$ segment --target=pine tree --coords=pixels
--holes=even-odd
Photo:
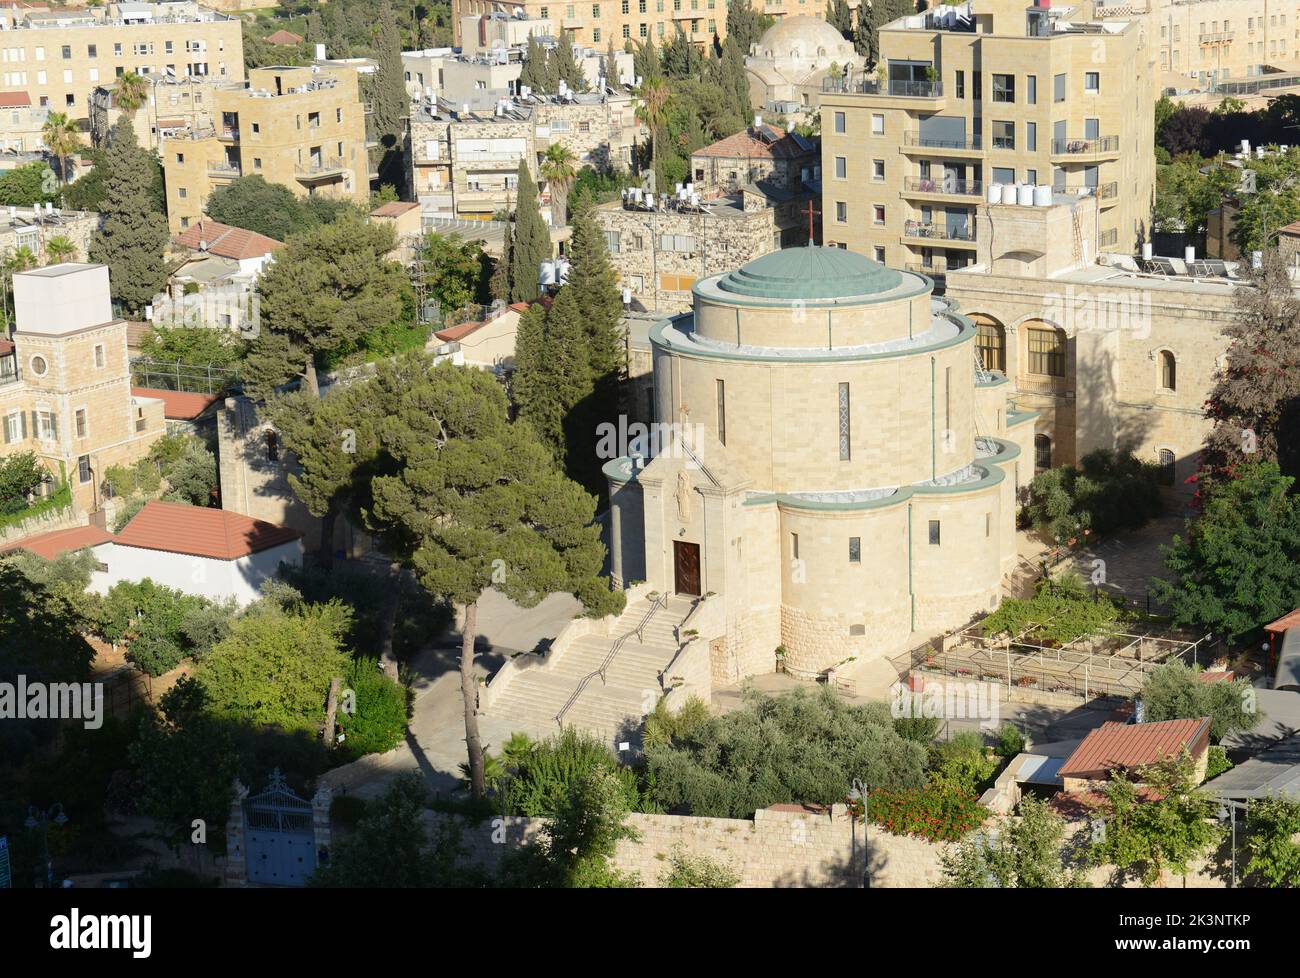
[[[572,92],[577,92],[585,90],[587,86],[585,77],[575,58],[571,32],[562,30],[559,43],[554,53],[555,69],[558,77],[556,89],[558,93],[558,80],[564,81],[568,89]]]
[[[106,194],[101,209],[103,223],[91,240],[90,260],[108,265],[113,298],[131,313],[138,314],[166,286],[167,272],[163,256],[169,236],[166,218],[154,208],[152,193],[152,155],[139,146],[130,117],[124,115],[114,127],[104,163],[107,173],[105,182]]]
[[[724,42],[721,60],[720,79],[721,87],[731,95],[737,111],[742,119],[748,121],[753,114],[748,77],[745,69],[743,54],[738,44],[729,38]]]
[[[540,264],[551,257],[552,251],[549,232],[539,210],[537,199],[537,187],[525,161],[521,159],[518,170],[517,190],[518,196],[515,215],[511,268],[511,301],[531,301],[539,295],[538,277]]]
[[[375,44],[377,67],[370,90],[373,107],[372,119],[373,132],[379,144],[377,159],[380,183],[395,186],[402,197],[407,182],[405,162],[405,140],[406,120],[409,110],[409,99],[405,84],[405,72],[401,57],[400,35],[392,5],[386,0],[379,10],[379,33]]]

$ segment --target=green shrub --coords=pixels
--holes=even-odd
[[[975,796],[949,785],[933,784],[923,789],[879,790],[871,792],[868,805],[868,818],[891,834],[916,836],[932,841],[956,841],[982,824],[988,813]]]
[[[1161,513],[1163,506],[1160,490],[1160,470],[1158,466],[1138,459],[1132,454],[1101,449],[1084,456],[1079,467],[1063,466],[1038,474],[1030,485],[1029,517],[1035,528],[1056,542],[1074,545],[1088,532],[1101,535],[1139,528]]]
[[[1025,750],[1026,739],[1020,730],[1013,725],[1008,723],[1001,728],[998,737],[998,742],[994,749],[997,756],[1007,759],[1013,758]]]
[[[346,674],[345,685],[355,696],[355,713],[340,713],[339,722],[346,737],[340,748],[345,755],[353,759],[372,753],[383,753],[398,745],[404,739],[408,714],[408,691],[381,671],[377,659],[362,658],[351,661]]]
[[[660,699],[656,704],[654,709],[645,719],[643,741],[645,745],[660,745],[688,737],[708,720],[710,716],[708,707],[699,697],[691,695],[675,715],[667,709],[666,697]]]
[[[895,732],[904,739],[929,747],[937,735],[941,725],[940,719],[936,717],[917,716],[919,717],[896,717],[893,724]]]
[[[679,846],[674,848],[669,858],[669,870],[660,877],[660,886],[666,888],[734,888],[740,881],[740,876],[724,864],[704,856],[692,855]]]
[[[679,742],[646,746],[647,807],[656,806],[667,811],[687,811],[696,816],[748,818],[757,810],[778,803],[833,804],[844,800],[854,780],[885,787],[920,787],[924,782],[925,746],[898,736],[886,703],[853,706],[823,687],[814,693],[801,690],[776,698],[749,693],[744,708],[708,720]]]
[[[615,776],[622,788],[628,809],[635,809],[639,799],[635,772],[620,765],[603,741],[572,729],[567,729],[558,736],[536,744],[516,760],[513,772],[503,783],[504,808],[508,813],[537,817],[552,817],[561,811],[578,785],[594,771],[607,771]]]
[[[341,795],[333,798],[330,807],[330,817],[333,822],[346,829],[355,829],[360,820],[365,816],[367,809],[367,804],[365,800],[359,797],[350,795]]]
[[[1208,750],[1207,764],[1205,780],[1209,780],[1215,778],[1231,769],[1234,765],[1227,756],[1225,747],[1219,745],[1211,745]]]
[[[976,793],[992,779],[999,766],[998,761],[987,753],[980,735],[973,732],[962,732],[953,737],[949,742],[936,746],[931,777],[932,783],[949,786],[960,792]]]
[[[1118,605],[1103,593],[1094,598],[1087,596],[1086,590],[1078,576],[1068,575],[1058,580],[1043,580],[1038,583],[1035,597],[1028,599],[1007,599],[981,623],[987,636],[1005,635],[1022,636],[1029,641],[1051,647],[1059,646],[1085,636],[1103,635],[1117,631],[1123,622],[1134,618],[1135,614]]]

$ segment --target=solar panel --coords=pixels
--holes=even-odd
[[[811,151],[813,148],[813,143],[805,137],[796,132],[791,132],[791,137],[802,151]]]

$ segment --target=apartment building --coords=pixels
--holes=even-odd
[[[36,107],[64,112],[82,120],[88,119],[90,94],[100,84],[108,84],[128,70],[141,74],[169,74],[177,77],[210,76],[229,81],[242,81],[245,77],[240,20],[192,2],[138,3],[121,2],[89,7],[47,7],[13,6],[0,8],[0,92],[27,91]]]
[[[207,76],[176,76],[154,74],[145,77],[149,87],[146,103],[132,113],[126,113],[116,104],[116,84],[98,86],[91,91],[89,121],[91,138],[95,146],[105,146],[108,133],[124,115],[129,117],[139,144],[153,151],[158,151],[163,140],[188,130],[214,129],[215,125],[213,115],[217,89],[229,83]]]
[[[537,180],[536,125],[532,107],[504,101],[486,112],[454,111],[436,103],[413,103],[410,117],[412,185],[424,217],[450,217],[486,221],[498,212],[513,209],[516,197],[519,164],[522,159]]]
[[[880,31],[881,66],[875,79],[852,75],[826,79],[822,106],[823,208],[826,240],[894,267],[931,273],[972,263],[981,237],[995,230],[976,221],[976,206],[990,195],[1060,193],[1097,197],[1101,211],[1096,240],[1086,243],[1092,256],[1104,249],[1132,250],[1149,237],[1155,178],[1153,146],[1154,77],[1141,21],[1087,21],[1059,8],[1025,5],[1023,0],[974,0],[957,7],[940,7],[893,22]]]
[[[636,189],[621,199],[596,208],[596,218],[605,234],[610,260],[634,309],[676,313],[692,308],[692,288],[697,280],[726,272],[781,247],[781,234],[775,223],[776,211],[764,196],[752,191],[695,203],[672,195],[651,202],[647,195]]]
[[[317,194],[366,202],[372,174],[368,157],[365,118],[368,109],[360,99],[357,71],[345,67],[325,68],[313,67],[270,67],[251,70],[247,85],[216,90],[212,129],[189,129],[163,141],[162,157],[166,181],[169,225],[178,234],[202,217],[207,200],[216,189],[243,175],[261,174],[268,182],[284,184],[300,196]]]
[[[164,405],[159,399],[132,396],[126,322],[113,316],[107,266],[69,263],[13,275],[16,328],[9,339],[0,339],[0,456],[33,450],[51,472],[46,491],[55,491],[64,477],[71,484],[75,509],[85,514],[100,509],[98,487],[110,466],[138,461],[165,431]]]
[[[1158,69],[1194,82],[1206,90],[1219,83],[1244,81],[1274,70],[1294,72],[1300,65],[1300,3],[1275,0],[1126,0],[1119,2],[1097,2],[1096,16],[1144,20]]]
[[[501,97],[518,97],[521,93],[519,83],[527,49],[523,47],[501,47],[486,51],[456,53],[447,48],[405,52],[402,56],[408,93],[415,99],[439,98],[456,106],[468,105],[478,109]],[[590,91],[599,91],[605,73],[608,51],[575,46],[574,57]],[[633,56],[619,49],[614,56],[615,75],[610,84],[630,83],[634,76]],[[542,42],[544,47],[554,47],[556,40],[547,36]]]
[[[66,239],[76,251],[65,259],[73,262],[86,260],[93,235],[100,225],[100,214],[93,212],[58,209],[51,205],[46,207],[0,207],[0,256],[6,256],[25,248],[43,265],[48,261],[47,243],[57,238]]]
[[[464,44],[465,18],[475,15],[505,14],[510,17],[552,19],[578,43],[604,48],[612,42],[618,49],[629,39],[640,43],[652,37],[657,45],[670,36],[669,31],[679,30],[693,41],[704,43],[726,35],[727,0],[605,0],[581,2],[559,2],[545,0],[452,0],[452,17],[456,46]],[[826,4],[815,0],[761,0],[751,5],[758,11],[779,20],[786,16],[803,15],[824,17]]]

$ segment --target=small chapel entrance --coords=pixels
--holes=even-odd
[[[674,540],[675,593],[700,596],[700,549],[698,544]]]

